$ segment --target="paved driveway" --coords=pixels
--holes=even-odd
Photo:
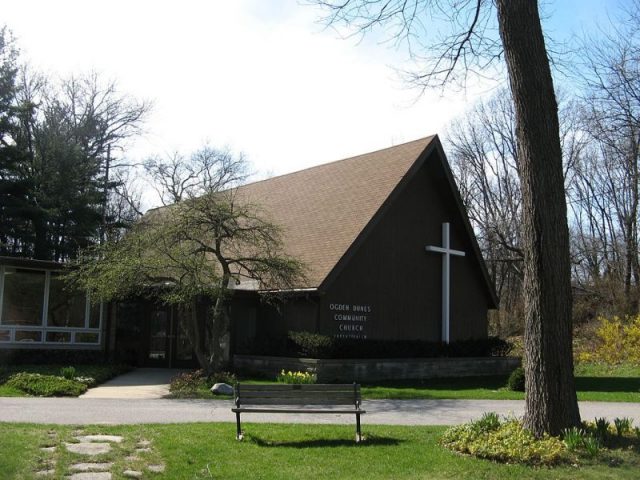
[[[231,422],[236,419],[230,410],[232,403],[227,400],[120,399],[98,398],[0,398],[0,422],[21,422],[67,424],[130,424],[153,423],[220,422]],[[364,400],[363,406],[368,412],[363,418],[364,424],[435,425],[457,424],[480,417],[484,412],[494,411],[504,415],[523,415],[524,401],[477,400]],[[640,403],[580,402],[582,419],[626,417],[634,418],[634,425],[640,425]],[[247,422],[301,423],[349,423],[353,421],[353,415],[316,415],[248,414],[243,416]]]

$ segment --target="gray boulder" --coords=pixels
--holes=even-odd
[[[233,387],[232,386],[225,383],[217,383],[213,385],[213,387],[209,390],[215,395],[233,395],[234,391]]]

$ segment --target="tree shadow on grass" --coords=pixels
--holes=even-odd
[[[640,392],[640,378],[636,377],[575,377],[576,387],[578,391],[589,391],[612,392]]]
[[[392,446],[398,445],[404,441],[395,438],[370,435],[364,435],[363,441],[358,443],[353,439],[321,439],[311,440],[289,441],[282,441],[267,439],[263,439],[251,434],[245,435],[246,440],[256,444],[261,447],[274,447],[297,448],[323,448],[346,447],[355,447],[359,448],[377,446]]]

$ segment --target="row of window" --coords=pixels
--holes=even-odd
[[[98,304],[92,305],[85,293],[67,290],[58,272],[41,270],[0,266],[0,343],[35,343],[99,344],[102,313],[102,306]]]

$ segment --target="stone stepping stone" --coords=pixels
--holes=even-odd
[[[130,455],[125,458],[126,461],[133,462],[141,460],[139,459],[141,458],[135,455]]]
[[[154,464],[152,465],[148,465],[147,469],[152,472],[155,473],[163,473],[165,470],[165,465],[163,464]]]
[[[69,452],[84,455],[94,456],[110,452],[112,448],[110,443],[65,443],[66,448]]]
[[[109,472],[84,472],[82,473],[75,473],[70,476],[65,478],[71,480],[111,480],[113,475]]]
[[[130,478],[139,479],[143,477],[143,473],[139,471],[129,470],[127,470],[123,472],[123,476]]]
[[[146,440],[142,440],[137,443],[137,446],[142,448],[146,447],[150,447],[151,445],[151,441]]]
[[[145,447],[143,448],[138,448],[137,447],[136,452],[142,453],[151,452],[152,450],[151,448]]]
[[[36,472],[36,476],[41,477],[53,475],[55,474],[55,470],[51,469],[49,470],[44,470]]]
[[[97,442],[103,442],[120,443],[124,440],[122,436],[112,435],[85,435],[81,436],[74,437],[82,443]]]
[[[55,452],[56,448],[55,446],[51,446],[49,447],[43,447],[42,446],[41,451],[49,453],[51,453]]]
[[[70,466],[71,471],[79,472],[102,471],[108,471],[112,467],[113,463],[108,462],[106,463],[77,463]]]

